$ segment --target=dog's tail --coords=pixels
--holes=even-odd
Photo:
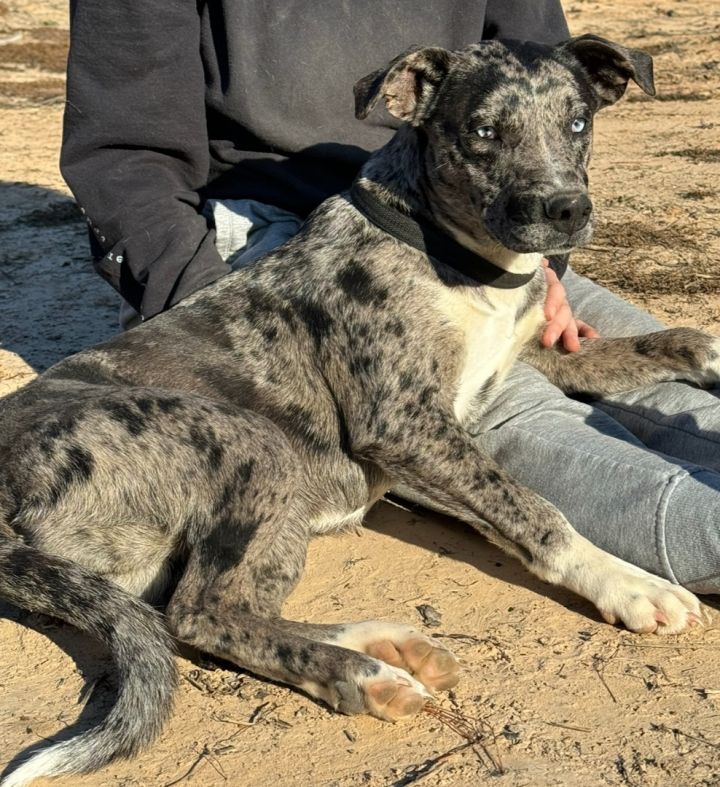
[[[170,712],[176,679],[172,640],[160,617],[150,606],[94,573],[68,560],[46,554],[21,542],[0,536],[0,595],[21,608],[57,617],[100,639],[109,647],[119,673],[119,687],[115,705],[101,724],[69,740],[53,745],[32,756],[2,780],[1,787],[21,787],[40,777],[88,772],[104,766],[114,758],[132,756],[157,736]]]

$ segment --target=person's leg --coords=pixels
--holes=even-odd
[[[600,547],[625,560],[701,593],[720,593],[720,530],[715,523],[720,497],[720,475],[647,449],[642,442],[611,416],[595,406],[567,398],[541,374],[521,362],[515,366],[505,384],[484,415],[469,427],[482,449],[514,477],[556,505],[579,532]]]
[[[209,200],[206,204],[204,211],[216,229],[216,246],[223,259],[228,262],[234,270],[247,266],[285,242],[299,231],[303,221],[299,216],[274,206],[252,200]]]
[[[668,382],[606,397],[594,404],[621,423],[651,449],[720,473],[720,389],[704,390],[684,382]],[[598,285],[568,269],[564,281],[574,313],[606,336],[626,336],[662,330],[664,326],[652,316],[616,296]]]

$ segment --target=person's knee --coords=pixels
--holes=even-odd
[[[659,512],[660,519],[658,528],[659,548],[663,550],[676,580],[681,584],[694,592],[702,594],[720,594],[720,529],[717,524],[717,513],[720,508],[720,475],[703,469],[699,469],[679,478],[669,490],[664,511]]]

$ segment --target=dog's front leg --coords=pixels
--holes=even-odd
[[[504,549],[519,558],[531,572],[548,582],[561,585],[592,601],[608,622],[622,621],[632,631],[677,633],[699,619],[700,607],[696,598],[686,590],[608,554],[578,534],[552,504],[514,480],[491,460],[481,454],[468,436],[450,414],[425,411],[421,417],[407,423],[395,412],[382,414],[382,439],[372,438],[372,427],[364,436],[354,435],[354,453],[376,464],[393,480],[432,500],[448,513],[466,521]],[[376,409],[367,424],[377,423],[379,414]]]
[[[582,339],[580,352],[568,353],[556,348],[542,348],[539,341],[534,341],[524,349],[521,358],[542,372],[555,385],[567,393],[583,393],[599,396],[627,391],[660,382],[684,380],[704,386],[720,383],[720,340],[695,329],[687,328],[675,328],[638,336],[601,339]]]

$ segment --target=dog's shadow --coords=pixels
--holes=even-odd
[[[469,526],[455,519],[391,496],[389,500],[377,504],[366,519],[365,526],[373,531],[402,541],[444,558],[463,562],[477,569],[479,579],[486,575],[505,583],[522,587],[538,595],[544,596],[568,609],[597,621],[602,620],[591,603],[567,590],[542,582],[525,569],[519,561],[506,554]]]
[[[79,716],[72,723],[48,737],[43,737],[27,746],[4,765],[0,761],[0,782],[33,755],[55,744],[64,742],[76,737],[103,723],[117,700],[116,667],[108,650],[94,638],[61,621],[42,615],[21,610],[5,601],[0,601],[0,619],[8,620],[47,638],[73,661],[77,672],[84,682],[78,696],[77,704],[82,706]],[[239,669],[229,663],[208,661],[208,656],[178,642],[176,648],[177,654],[201,666],[218,666],[228,669]]]
[[[111,709],[115,699],[113,667],[109,654],[99,642],[81,633],[69,625],[41,615],[20,610],[4,601],[0,603],[0,618],[12,621],[49,639],[72,659],[78,672],[85,682],[77,703],[84,703],[79,716],[74,722],[48,738],[43,738],[31,744],[6,763],[0,775],[0,781],[8,775],[31,756],[53,744],[66,741],[101,723]]]
[[[506,554],[469,526],[457,520],[390,496],[390,500],[376,505],[366,519],[365,526],[373,531],[405,542],[441,556],[466,563],[477,569],[479,579],[486,575],[507,584],[518,586],[549,599],[570,611],[596,622],[604,622],[592,603],[564,588],[546,583],[532,575],[519,561]],[[701,597],[702,604],[720,611],[720,595],[706,596]]]

